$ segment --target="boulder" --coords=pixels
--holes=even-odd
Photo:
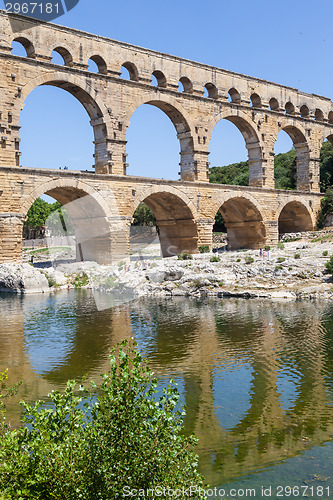
[[[0,291],[4,292],[21,293],[41,293],[48,292],[50,289],[47,278],[38,270],[34,268],[29,264],[0,264]]]

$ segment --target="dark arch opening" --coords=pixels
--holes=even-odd
[[[181,77],[179,81],[179,83],[178,90],[187,93],[192,93],[193,91],[193,87],[192,83],[189,78],[185,77]]]
[[[205,86],[205,88],[207,92],[206,97],[212,98],[213,99],[217,99],[218,97],[218,90],[216,86],[212,83],[207,83]]]
[[[232,103],[240,104],[241,100],[241,97],[239,93],[235,88],[231,88],[228,92],[229,96],[229,102],[234,102]]]
[[[181,177],[184,179],[193,174],[193,158],[194,152],[193,139],[190,133],[190,128],[184,116],[173,106],[165,102],[152,100],[139,107],[131,117],[131,124],[127,131],[127,143],[128,161],[131,167],[134,163],[135,173],[132,169],[132,174],[160,178],[173,178],[175,171],[179,174],[179,164],[181,167]],[[163,116],[155,111],[154,108],[161,110],[169,119],[165,120]],[[177,132],[175,137],[174,131],[170,125],[170,120]]]
[[[309,117],[309,110],[308,106],[304,105],[302,105],[300,109],[300,113],[301,117],[305,118],[308,117]]]
[[[317,109],[315,111],[315,120],[318,121],[324,121],[324,115],[322,111],[323,110]]]
[[[162,191],[148,196],[143,201],[150,209],[154,215],[159,231],[160,244],[163,257],[170,257],[182,252],[195,253],[197,249],[198,234],[196,224],[192,213],[190,209],[183,200],[176,195],[171,193]]]
[[[224,221],[227,231],[227,235],[228,247],[231,249],[246,249],[244,248],[255,249],[261,248],[265,245],[266,239],[266,233],[265,228],[261,214],[255,205],[247,199],[242,197],[236,197],[228,200],[220,207],[219,211]]]
[[[260,108],[262,107],[262,103],[261,99],[259,95],[255,93],[253,93],[250,98],[252,106],[252,107],[256,108]]]
[[[138,81],[139,77],[137,67],[132,63],[127,61],[125,62],[124,62],[121,68],[121,78],[134,81]]]
[[[309,231],[313,230],[313,224],[309,213],[307,208],[299,202],[295,201],[287,204],[282,210],[280,214],[278,222],[279,234],[289,233],[296,232]]]
[[[23,162],[24,166],[47,168],[78,170],[90,170],[93,163],[94,140],[101,142],[106,136],[106,128],[100,119],[102,115],[100,108],[87,92],[72,83],[61,81],[49,81],[35,88],[27,97],[24,108],[20,116]],[[97,165],[105,159],[100,156],[103,152],[99,149],[95,154],[95,164]],[[96,124],[92,123],[96,119]]]
[[[62,261],[64,256],[65,260],[89,261],[94,261],[100,264],[111,264],[112,249],[111,245],[112,241],[110,227],[104,210],[94,197],[90,195],[83,190],[72,186],[60,186],[46,189],[43,196],[51,197],[59,203],[54,206],[55,211],[51,211],[45,221],[45,237],[47,237],[46,245],[52,248],[54,246],[58,249],[53,260]],[[48,203],[38,198],[30,208],[28,214],[36,203]],[[126,232],[125,230],[123,235],[124,243],[124,248],[126,248]],[[61,209],[62,215],[58,212],[59,204],[61,205]],[[120,240],[121,234],[117,234],[117,239]],[[59,251],[63,247],[63,252]],[[69,247],[71,250],[69,254]]]
[[[12,45],[12,54],[15,55],[25,56],[29,58],[35,58],[36,56],[34,46],[31,41],[24,37],[18,37],[13,40]]]
[[[101,56],[97,55],[92,55],[94,56],[91,56],[88,62],[88,71],[93,72],[95,72],[103,74],[107,74],[107,66],[105,61]]]
[[[330,111],[328,115],[328,119],[329,123],[333,124],[333,111]]]
[[[71,66],[73,61],[72,55],[70,53],[66,48],[61,47],[57,47],[53,49],[52,54],[52,58],[51,62],[55,64],[63,65],[67,66]]]
[[[162,87],[166,87],[166,78],[164,74],[160,71],[159,70],[155,70],[152,74],[152,79],[151,84],[154,86]]]
[[[279,110],[279,103],[277,99],[275,98],[271,98],[269,102],[269,105],[270,109],[275,111]]]
[[[285,113],[288,114],[293,114],[295,112],[295,108],[293,104],[290,101],[286,103],[285,108]]]

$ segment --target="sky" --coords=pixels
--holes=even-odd
[[[333,32],[332,28],[333,0],[319,0],[315,2],[292,0],[257,0],[233,2],[221,0],[182,2],[171,0],[167,2],[128,0],[124,2],[109,0],[80,0],[76,8],[54,21],[59,24],[182,57],[294,87],[306,92],[332,97],[333,68],[330,59],[330,50],[333,45]],[[57,168],[66,166],[70,169],[92,170],[93,158],[93,136],[87,113],[79,102],[65,91],[52,87],[38,87],[27,97],[20,121],[21,129],[22,166],[34,167]],[[179,170],[179,145],[174,127],[169,119],[160,109],[144,104],[133,114],[127,134],[128,174],[173,179],[177,179]],[[223,119],[215,128],[210,145],[210,166],[219,166],[246,160],[247,156],[244,140],[237,128]],[[276,153],[287,151],[293,146],[289,137],[281,131],[275,149]]]

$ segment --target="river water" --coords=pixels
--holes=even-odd
[[[8,367],[10,382],[24,380],[19,393],[8,405],[8,416],[14,425],[18,424],[20,413],[18,401],[24,399],[31,402],[45,398],[51,390],[63,387],[67,379],[87,375],[94,380],[108,368],[108,356],[111,346],[125,338],[134,337],[142,354],[149,359],[162,388],[171,377],[177,382],[183,401],[187,406],[186,431],[195,433],[199,439],[200,469],[209,485],[221,491],[209,491],[210,498],[255,498],[284,498],[288,497],[333,498],[333,304],[317,302],[278,302],[238,299],[142,299],[98,312],[91,291],[82,290],[31,296],[0,295],[0,370]]]

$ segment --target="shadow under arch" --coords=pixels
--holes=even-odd
[[[131,117],[141,105],[145,104],[153,106],[159,109],[168,116],[175,128],[180,145],[180,172],[182,180],[194,180],[194,144],[192,132],[189,121],[181,110],[165,100],[158,100],[154,99],[152,100],[145,100],[137,104],[131,111]]]
[[[176,255],[183,252],[195,253],[197,250],[198,234],[196,222],[195,223],[193,212],[187,203],[179,196],[171,192],[165,191],[159,191],[148,195],[139,201],[145,203],[151,210],[155,216],[159,232],[160,245],[163,257],[168,257]]]
[[[95,149],[95,167],[104,166],[107,162],[108,155],[107,152],[107,140],[108,134],[107,125],[104,119],[103,110],[105,105],[99,99],[98,95],[91,95],[93,92],[91,88],[87,86],[86,82],[75,76],[64,74],[60,72],[55,72],[54,76],[49,75],[43,75],[29,82],[22,91],[22,102],[24,103],[29,94],[40,86],[49,86],[59,88],[69,93],[80,102],[86,111],[90,119],[90,123],[93,128]],[[25,107],[23,103],[21,110]]]
[[[232,197],[223,202],[219,209],[220,212],[223,218],[227,229],[228,245],[229,249],[239,249],[243,248],[256,249],[261,248],[265,245],[266,237],[266,231],[262,216],[258,207],[248,199],[242,196],[235,196],[237,197]]]
[[[260,145],[260,141],[257,133],[253,126],[249,122],[246,116],[240,116],[238,112],[237,115],[225,114],[227,115],[220,115],[214,126],[215,127],[219,121],[223,119],[227,120],[236,126],[242,135],[245,141],[248,153],[249,169],[249,185],[262,187],[263,177],[263,173],[262,169],[263,159],[262,149]]]
[[[293,125],[287,124],[280,129],[288,134],[292,141],[295,149],[296,155],[296,166],[297,186],[297,190],[309,190],[310,182],[309,161],[310,163],[310,149],[306,139],[305,134],[300,128]]]
[[[102,265],[110,265],[118,256],[117,251],[126,252],[127,245],[126,230],[120,226],[116,231],[111,231],[109,219],[111,215],[109,207],[100,194],[95,192],[92,188],[88,188],[84,183],[70,180],[56,179],[41,185],[37,188],[29,195],[22,208],[22,211],[25,217],[29,209],[36,199],[45,194],[53,198],[64,206],[69,215],[74,228],[76,240],[76,260],[81,261],[94,261]],[[117,241],[117,248],[114,247],[113,241]],[[120,255],[124,257],[125,253]]]
[[[314,228],[314,224],[311,216],[307,207],[300,202],[296,201],[293,201],[288,203],[284,206],[280,212],[278,220],[278,226],[279,234],[296,232],[305,231],[312,231]]]

